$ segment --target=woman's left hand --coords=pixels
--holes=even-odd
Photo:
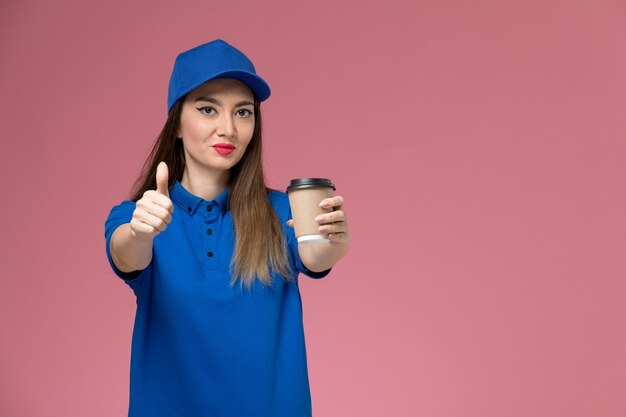
[[[320,224],[319,231],[321,233],[328,233],[328,238],[331,244],[346,243],[349,241],[349,233],[346,214],[342,208],[345,199],[341,196],[334,196],[322,200],[320,203],[320,207],[327,208],[333,208],[332,212],[319,215],[314,219]],[[289,219],[286,224],[293,228],[293,220]]]

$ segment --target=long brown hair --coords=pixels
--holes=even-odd
[[[241,160],[231,168],[227,184],[229,188],[229,204],[234,226],[236,241],[234,253],[229,266],[231,274],[231,288],[240,276],[240,285],[245,284],[250,291],[256,276],[263,285],[272,285],[272,270],[282,276],[284,281],[293,280],[287,254],[287,245],[279,217],[269,202],[268,194],[272,189],[266,186],[262,163],[262,128],[260,103],[255,96],[254,103],[255,125],[252,138]],[[168,189],[172,186],[176,180],[182,181],[185,165],[185,157],[182,139],[175,137],[179,126],[184,96],[175,103],[168,115],[166,122],[144,164],[142,170],[131,191],[131,200],[136,202],[142,197],[145,191],[156,189],[156,170],[160,161],[165,161],[168,168]]]

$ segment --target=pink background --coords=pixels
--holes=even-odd
[[[105,256],[104,222],[112,206],[124,199],[165,119],[167,86],[176,53],[219,37],[244,50],[274,90],[264,105],[266,169],[270,187],[284,189],[291,177],[312,176],[331,177],[343,197],[353,240],[350,252],[324,280],[301,279],[314,416],[426,416],[431,417],[626,416],[626,220],[625,176],[626,156],[626,5],[618,0],[443,1],[189,2],[12,1],[0,5],[0,110],[2,125],[2,276],[0,283],[0,416],[124,416],[128,406],[130,346],[135,307],[133,292],[112,273]]]

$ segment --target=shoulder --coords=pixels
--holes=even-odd
[[[136,202],[131,200],[125,200],[111,208],[107,217],[105,221],[105,235],[109,235],[113,233],[116,228],[122,224],[129,223],[132,219],[134,211],[136,207]]]
[[[279,215],[281,219],[284,217],[285,221],[289,218],[290,212],[290,208],[289,199],[287,193],[279,190],[273,189],[268,189],[268,196],[270,203],[274,208]]]
[[[131,200],[126,200],[122,201],[113,207],[112,210],[129,209],[134,209],[136,206],[136,202]]]
[[[111,208],[109,213],[109,217],[127,216],[129,213],[132,214],[136,207],[136,202],[131,200],[125,200]]]
[[[270,201],[274,206],[274,204],[283,205],[287,205],[289,204],[287,192],[286,194],[285,192],[275,189],[268,188],[268,194]]]

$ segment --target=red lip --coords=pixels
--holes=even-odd
[[[235,146],[231,145],[232,144],[223,143],[220,143],[213,145],[213,147],[217,147],[229,149],[235,149]]]

